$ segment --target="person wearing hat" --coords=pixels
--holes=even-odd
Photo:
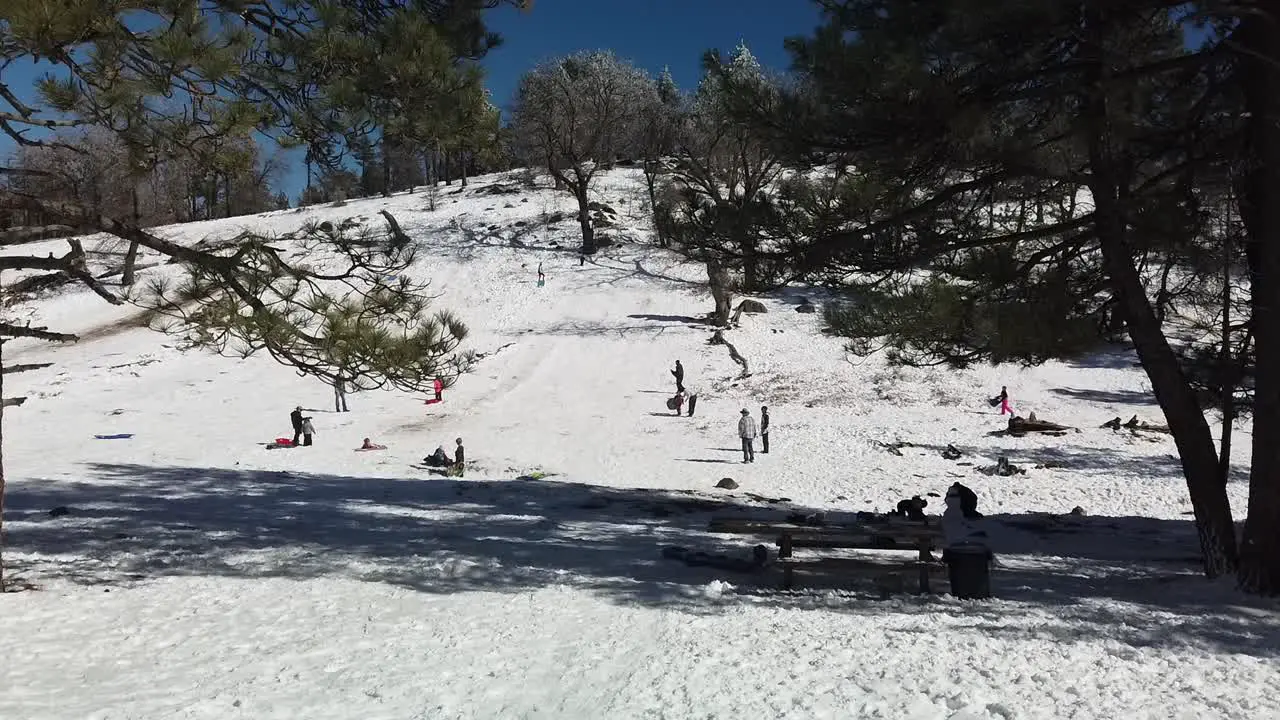
[[[297,446],[304,430],[304,421],[311,418],[304,418],[302,414],[303,407],[299,405],[290,414],[291,423],[294,433],[292,440],[292,445]]]
[[[754,456],[753,441],[758,435],[758,429],[755,421],[750,415],[749,411],[745,408],[741,410],[741,418],[738,424],[738,433],[742,443],[742,447],[744,458],[743,463],[754,463]]]

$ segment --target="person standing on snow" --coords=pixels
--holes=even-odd
[[[441,401],[442,399],[443,382],[442,382],[441,378],[437,377],[434,380],[433,385],[435,396],[435,401]]]
[[[465,452],[462,439],[457,437],[456,442],[456,450],[454,459],[454,463],[448,474],[457,477],[463,477],[465,458]]]
[[[677,360],[674,369],[669,372],[674,376],[678,393],[682,393],[684,390],[683,382],[684,376],[684,370],[681,361]]]
[[[304,418],[302,414],[303,408],[299,405],[290,414],[291,425],[293,429],[294,433],[292,440],[292,446],[298,446],[300,437],[303,433],[304,429],[304,422],[311,418]]]
[[[537,273],[537,281],[539,287],[543,286],[545,282],[545,276],[543,270],[543,266],[542,262],[539,262]]]
[[[311,417],[305,417],[302,422],[303,446],[311,446],[313,443],[313,436],[315,432]]]
[[[749,411],[745,408],[740,411],[742,416],[738,424],[738,433],[742,443],[742,447],[744,458],[743,463],[754,463],[754,456],[753,441],[758,435],[758,429],[755,421],[750,415]]]
[[[1006,386],[1002,386],[1001,391],[998,397],[1000,402],[1001,416],[1006,414],[1013,415]]]
[[[694,413],[698,396],[698,390],[696,387],[687,388],[688,407],[687,416],[692,417]]]
[[[770,420],[767,406],[761,406],[760,436],[762,441],[762,453],[769,454],[769,426]]]

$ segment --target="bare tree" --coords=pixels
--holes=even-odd
[[[646,73],[608,52],[596,51],[575,54],[535,68],[521,79],[513,109],[513,128],[519,150],[527,162],[543,164],[561,187],[566,188],[577,199],[584,253],[594,253],[597,248],[589,212],[589,191],[596,172],[611,165],[619,155],[635,149],[638,132],[643,123],[643,110],[656,96],[655,84]]]

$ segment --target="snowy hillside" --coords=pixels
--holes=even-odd
[[[6,410],[4,451],[9,480],[6,557],[12,575],[40,589],[0,596],[8,646],[0,678],[0,718],[952,718],[1255,718],[1279,716],[1280,626],[1278,608],[1199,579],[1186,490],[1170,438],[1098,428],[1116,415],[1163,423],[1142,373],[1123,350],[1036,368],[892,369],[879,360],[846,357],[840,340],[821,334],[821,316],[794,312],[803,290],[757,298],[768,308],[725,334],[752,365],[746,379],[698,318],[712,308],[703,270],[650,246],[638,174],[624,168],[602,176],[597,199],[615,210],[614,244],[580,266],[571,196],[521,187],[514,174],[478,178],[468,189],[442,187],[433,212],[423,192],[158,229],[159,234],[188,243],[241,231],[287,233],[312,220],[380,225],[385,208],[422,247],[417,271],[472,328],[468,346],[484,357],[437,405],[396,391],[351,395],[351,413],[332,413],[332,390],[266,358],[230,359],[182,349],[176,339],[138,326],[138,309],[108,305],[88,291],[69,291],[8,307],[7,316],[83,336],[75,346],[15,341],[5,347],[5,363],[55,362],[54,367],[5,377],[5,396],[29,396],[25,407]],[[777,573],[739,574],[663,560],[666,544],[744,555],[760,539],[707,532],[715,514],[887,511],[908,496],[942,492],[957,479],[977,491],[1001,563],[993,579],[997,599],[979,603],[806,583],[798,593],[779,592]],[[1016,410],[1080,429],[1060,437],[993,437],[1005,422],[984,400],[1007,384]],[[770,407],[772,452],[743,465],[735,429],[740,410]],[[315,447],[267,451],[263,444],[290,433],[288,413],[296,404],[309,408],[317,428]],[[470,463],[463,480],[428,474],[420,459],[461,437]],[[665,407],[677,358],[700,395],[695,417],[675,417]],[[1244,507],[1248,457],[1241,441],[1231,502]],[[1002,456],[1027,472],[1007,477],[982,473]],[[365,436],[389,449],[354,453]],[[726,476],[741,485],[733,492],[714,488]]]

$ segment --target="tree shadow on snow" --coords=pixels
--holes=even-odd
[[[1266,657],[1280,656],[1280,629],[1274,605],[1244,597],[1197,577],[1195,530],[1188,520],[1027,515],[990,516],[991,541],[1002,560],[992,579],[998,600],[976,603],[931,595],[881,602],[868,592],[779,593],[777,569],[745,574],[662,559],[660,549],[671,544],[746,559],[755,543],[771,545],[773,538],[709,533],[707,520],[716,516],[746,516],[777,520],[816,509],[741,495],[619,488],[535,479],[500,480],[362,478],[300,473],[93,463],[85,481],[30,480],[9,486],[8,549],[14,574],[30,582],[56,576],[83,583],[119,583],[165,576],[344,578],[387,583],[427,593],[523,592],[551,585],[570,585],[616,602],[715,614],[747,603],[870,616],[917,612],[932,616],[942,614],[991,634],[1061,635],[1061,639],[1104,636],[1139,646],[1195,644]],[[734,584],[736,592],[708,591],[715,579]],[[852,514],[827,510],[828,523],[852,520]],[[1045,606],[1061,624],[1044,623],[1044,613],[1027,613]],[[822,589],[822,578],[802,578],[801,587]],[[866,587],[846,579],[835,581],[838,590]],[[48,510],[68,506],[70,513],[54,519]]]
[[[1117,343],[1100,347],[1097,351],[1079,356],[1066,361],[1067,365],[1081,369],[1130,369],[1140,366],[1137,361],[1137,357],[1132,345],[1123,343]]]
[[[1003,447],[994,442],[988,446],[961,444],[945,445],[925,443],[915,443],[898,449],[902,454],[939,455],[948,447],[953,447],[963,453],[954,461],[957,472],[949,477],[966,483],[992,477],[981,474],[978,469],[994,464],[999,457],[1004,456],[1012,463],[1025,469],[1028,473],[1009,477],[994,477],[995,480],[1024,483],[1045,481],[1035,475],[1038,470],[1081,471],[1118,481],[1117,476],[1135,475],[1145,478],[1161,477],[1176,483],[1184,482],[1179,458],[1168,454],[1139,455],[1132,452],[1130,445],[1141,447],[1167,440],[1166,435],[1135,434],[1124,430],[1114,433],[1116,446],[1111,448],[1074,445],[1069,442],[1074,433],[1059,437],[1030,433],[1020,440],[1038,441],[1040,445],[1030,446],[1022,443],[1014,447]]]
[[[658,322],[664,322],[690,324],[700,326],[707,325],[706,318],[696,318],[691,316],[677,315],[649,314],[629,314],[627,318],[647,320]]]
[[[1157,404],[1152,393],[1148,392],[1128,391],[1112,391],[1089,389],[1067,388],[1054,388],[1049,391],[1060,396],[1096,403],[1153,406]]]

